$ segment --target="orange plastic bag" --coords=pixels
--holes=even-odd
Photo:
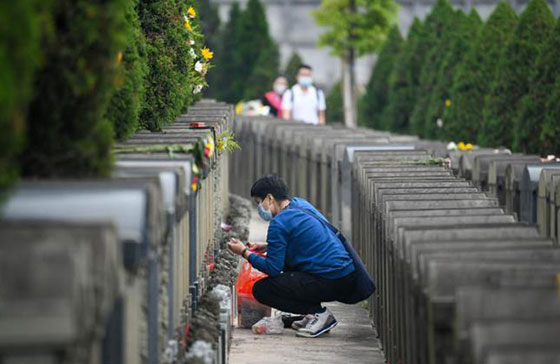
[[[241,326],[249,328],[254,324],[264,317],[270,315],[271,311],[270,307],[263,305],[257,301],[253,295],[252,290],[255,283],[261,279],[267,277],[267,275],[252,267],[249,262],[245,261],[243,263],[236,281],[235,287],[237,295],[238,310],[239,316],[239,322]]]

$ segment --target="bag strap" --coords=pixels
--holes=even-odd
[[[341,236],[341,232],[334,226],[329,222],[326,220],[322,219],[310,210],[300,207],[294,206],[291,208],[297,209],[313,217],[328,227],[332,231],[334,232],[338,238],[340,234]]]

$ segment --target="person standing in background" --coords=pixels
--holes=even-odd
[[[273,86],[273,90],[266,93],[261,99],[263,106],[268,106],[270,109],[270,114],[279,118],[283,117],[282,116],[282,96],[288,87],[288,81],[285,76],[280,76],[275,79]]]
[[[285,92],[282,98],[282,116],[287,120],[291,119],[303,121],[305,123],[317,125],[324,125],[326,120],[325,117],[326,106],[325,97],[323,91],[313,86],[312,69],[310,65],[301,65],[297,75],[297,84]]]

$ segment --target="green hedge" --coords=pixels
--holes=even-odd
[[[118,70],[116,81],[116,91],[111,100],[107,112],[107,118],[112,122],[116,139],[123,140],[131,136],[139,127],[139,116],[145,101],[145,79],[148,72],[148,68],[146,60],[146,42],[140,24],[137,13],[137,0],[132,0],[127,4],[126,13],[126,20],[128,24],[126,36],[126,49],[117,56]]]
[[[114,90],[117,54],[126,43],[125,31],[126,27],[125,13],[127,0],[108,0],[104,1],[82,0],[58,0],[53,3],[51,13],[54,20],[52,33],[44,33],[41,40],[44,63],[38,72],[34,81],[34,98],[29,105],[27,121],[27,146],[21,157],[23,171],[26,176],[55,177],[75,177],[108,175],[111,165],[110,149],[113,141],[113,132],[111,124],[105,117],[108,104]]]
[[[26,106],[33,94],[32,84],[33,76],[41,58],[40,49],[40,34],[46,31],[43,21],[48,12],[45,6],[39,6],[42,2],[38,0],[20,0],[18,1],[0,3],[0,76],[0,127],[1,131],[0,136],[0,199],[4,193],[5,189],[13,183],[19,175],[18,154],[23,146],[24,139]]]
[[[329,92],[326,98],[326,108],[327,106],[326,115],[326,123],[344,123],[344,110],[342,88],[342,84],[339,80],[332,88]]]
[[[172,122],[183,109],[185,103],[193,92],[192,87],[188,82],[189,78],[189,67],[193,61],[189,51],[188,35],[189,31],[186,27],[187,20],[183,19],[187,10],[186,4],[180,5],[176,0],[162,0],[158,1],[143,0],[139,1],[139,17],[147,43],[146,51],[149,70],[147,77],[146,94],[146,101],[140,117],[142,127],[155,131]],[[192,31],[192,24],[189,19],[190,26]]]

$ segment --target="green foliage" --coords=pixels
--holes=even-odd
[[[339,80],[332,88],[328,94],[325,101],[326,101],[327,110],[326,111],[326,123],[339,123],[343,122],[344,118],[344,109],[343,102],[342,85]]]
[[[520,100],[529,90],[529,75],[534,65],[535,57],[538,53],[538,49],[548,37],[551,32],[554,22],[554,18],[548,5],[545,0],[531,0],[524,12],[523,12],[511,38],[500,57],[497,76],[491,87],[491,91],[486,98],[483,116],[484,123],[478,135],[478,142],[485,146],[512,146],[514,121],[519,109]]]
[[[147,60],[149,67],[146,89],[146,102],[142,111],[140,120],[142,127],[152,131],[161,130],[162,126],[171,123],[180,112],[184,110],[184,104],[188,103],[193,91],[193,85],[189,82],[189,69],[192,69],[193,58],[188,51],[190,47],[188,43],[190,32],[186,27],[187,22],[184,18],[188,8],[186,4],[180,6],[175,0],[161,0],[157,1],[145,0],[139,0],[139,16],[144,34],[147,42]]]
[[[356,7],[359,11],[351,12],[350,0],[323,0],[320,8],[313,13],[317,24],[328,28],[330,28],[319,37],[319,46],[330,47],[334,55],[343,56],[348,50],[353,49],[360,55],[376,51],[382,46],[388,33],[396,20],[399,6],[392,0],[355,0]]]
[[[296,77],[300,67],[303,63],[302,59],[297,51],[293,53],[292,54],[292,55],[285,69],[284,74],[287,78],[290,86],[295,84],[296,82]]]
[[[125,140],[139,128],[139,115],[145,101],[145,80],[148,70],[145,56],[146,44],[144,36],[141,29],[136,7],[138,5],[136,0],[128,1],[126,12],[126,20],[128,24],[126,37],[127,41],[127,46],[122,54],[122,61],[118,58],[116,85],[118,89],[111,99],[107,112],[107,117],[112,123],[116,138],[119,140]]]
[[[500,2],[482,28],[479,34],[475,39],[474,45],[468,52],[464,59],[458,66],[453,81],[450,100],[451,104],[444,114],[444,127],[446,137],[452,140],[461,141],[475,142],[478,131],[482,123],[482,112],[484,105],[484,96],[490,91],[490,84],[495,77],[497,70],[497,60],[500,56],[501,52],[517,22],[517,17],[514,10],[508,3]]]
[[[426,125],[426,119],[430,101],[431,94],[435,87],[437,82],[438,73],[442,63],[443,58],[450,46],[451,35],[457,18],[457,14],[452,8],[450,4],[447,0],[438,0],[432,11],[427,17],[425,23],[425,34],[420,46],[427,53],[422,62],[422,67],[420,73],[419,86],[417,92],[417,99],[411,116],[410,123],[411,129],[414,134],[424,137],[427,130]]]
[[[545,118],[540,137],[541,143],[541,147],[545,152],[557,155],[560,155],[560,143],[557,142],[560,140],[560,103],[557,101],[560,100],[560,77],[557,77],[552,92],[546,97]]]
[[[258,0],[249,0],[246,10],[242,13],[239,38],[239,42],[236,47],[237,54],[240,60],[239,67],[236,71],[238,74],[238,80],[243,85],[248,85],[247,80],[251,79],[257,67],[257,63],[260,63],[258,72],[261,74],[254,76],[258,79],[262,79],[264,73],[271,72],[270,76],[273,81],[278,71],[278,60],[272,60],[273,57],[279,55],[275,44],[269,36],[268,25],[265,12],[262,3]],[[255,95],[253,90],[245,86],[236,97],[256,97],[261,95]],[[260,85],[267,89],[271,88],[272,81],[264,85]],[[274,63],[270,65],[263,65],[268,60]],[[273,54],[269,56],[264,53],[272,52]]]
[[[409,119],[413,109],[416,99],[421,63],[424,49],[419,45],[424,41],[423,25],[419,19],[415,18],[409,32],[407,41],[401,47],[401,49],[396,59],[389,78],[388,105],[383,109],[382,122],[383,128],[391,131],[404,133],[409,131]]]
[[[240,78],[238,71],[241,65],[241,60],[239,51],[237,47],[239,43],[239,38],[241,27],[241,10],[238,3],[234,2],[230,9],[228,21],[221,33],[216,62],[216,70],[214,73],[216,76],[216,81],[209,86],[215,89],[214,93],[218,99],[226,102],[233,103],[242,95],[244,84],[244,80]]]
[[[216,4],[210,0],[198,0],[199,24],[207,46],[211,49],[219,50],[220,36],[220,29],[221,21],[218,12],[218,8]],[[211,86],[214,85],[218,82],[219,73],[216,69],[208,73],[207,79],[210,86],[205,93],[205,97],[215,98],[219,96],[218,90],[219,89]]]
[[[257,98],[270,89],[273,81],[278,74],[279,54],[276,43],[269,37],[268,25],[265,12],[260,0],[249,0],[245,11],[241,11],[238,4],[234,2],[230,10],[229,20],[222,32],[217,61],[217,72],[215,85],[217,98],[225,102],[235,103],[244,98]]]
[[[382,114],[388,103],[389,83],[389,79],[397,57],[403,46],[403,39],[397,26],[394,26],[389,34],[385,43],[379,55],[366,88],[366,92],[360,101],[359,106],[359,120],[360,124],[375,129],[385,129],[382,123]]]
[[[33,76],[41,58],[40,53],[40,37],[41,33],[42,19],[47,13],[44,3],[41,7],[42,0],[22,0],[21,1],[0,3],[0,127],[1,131],[0,136],[0,199],[7,187],[14,183],[19,173],[19,168],[17,156],[23,146],[25,126],[25,113],[27,104],[32,95],[32,86]]]
[[[513,147],[515,151],[526,153],[538,153],[548,151],[543,146],[552,144],[544,137],[545,145],[541,145],[540,141],[541,135],[545,129],[545,114],[542,110],[546,110],[548,97],[554,90],[556,80],[559,79],[558,74],[560,67],[560,21],[558,21],[552,33],[539,50],[539,54],[531,71],[529,82],[529,92],[521,99],[519,112],[515,120]]]
[[[92,1],[88,0],[57,0],[52,9],[53,23],[52,35],[45,33],[42,38],[44,63],[36,75],[34,98],[28,109],[27,147],[21,157],[24,174],[29,176],[48,177],[66,177],[100,176],[108,174],[111,164],[110,148],[113,140],[113,131],[110,122],[104,118],[108,104],[113,93],[117,54],[126,44],[125,30],[127,25],[125,17],[127,0]]]
[[[437,125],[437,120],[442,118],[444,127],[443,112],[451,105],[450,94],[450,90],[453,84],[453,77],[456,72],[457,65],[460,64],[465,54],[473,44],[472,39],[475,38],[482,22],[475,10],[468,17],[460,10],[456,12],[454,25],[442,39],[442,43],[446,45],[446,49],[441,57],[441,63],[436,75],[435,85],[433,91],[430,95],[428,107],[426,111],[425,122],[425,135],[429,138],[443,138],[442,131]]]
[[[272,88],[273,83],[279,72],[279,54],[278,49],[275,43],[271,41],[268,49],[263,49],[260,53],[256,63],[248,80],[245,92],[245,99],[257,99]]]

